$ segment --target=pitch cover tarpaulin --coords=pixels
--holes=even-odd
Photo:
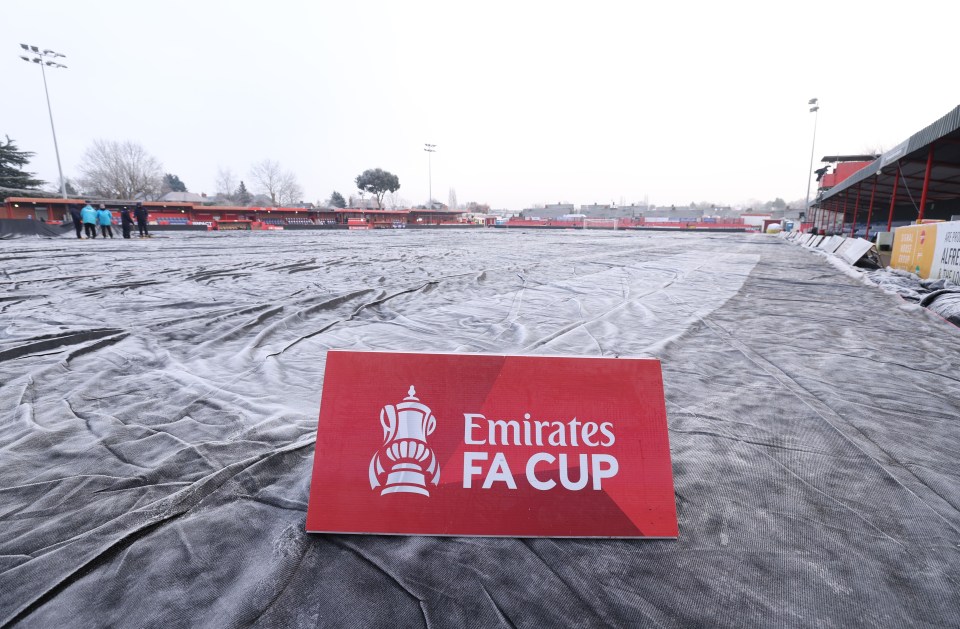
[[[731,627],[957,626],[960,622],[960,479],[955,455],[960,449],[960,338],[957,329],[929,311],[845,274],[817,253],[766,235],[480,229],[178,234],[139,242],[17,239],[0,243],[0,627],[586,626]],[[658,359],[662,369],[680,538],[675,540],[481,538],[311,534],[305,528],[325,356],[332,349]],[[399,404],[411,382],[400,393],[375,405]]]

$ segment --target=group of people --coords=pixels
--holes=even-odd
[[[97,227],[100,226],[101,238],[113,238],[112,226],[113,222],[113,213],[101,203],[96,210],[88,203],[81,209],[76,206],[70,206],[70,212],[78,240],[83,237],[84,232],[88,238],[97,238]],[[131,210],[126,207],[120,210],[120,221],[123,238],[130,238],[134,220],[136,221],[140,237],[149,237],[147,225],[147,211],[139,201],[131,214]]]

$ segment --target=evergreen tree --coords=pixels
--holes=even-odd
[[[336,191],[333,191],[330,197],[329,201],[329,205],[333,207],[340,208],[346,208],[347,204],[345,199],[342,194]]]
[[[161,189],[161,193],[174,192],[188,192],[187,188],[177,175],[168,173],[164,175]]]
[[[243,206],[248,206],[252,199],[252,196],[247,189],[244,182],[241,180],[235,196],[237,203]]]
[[[34,178],[33,173],[25,172],[23,168],[35,153],[26,151],[20,151],[12,139],[6,136],[6,142],[0,142],[0,186],[9,188],[22,189],[38,188],[43,185],[44,181]]]

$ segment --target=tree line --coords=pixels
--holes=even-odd
[[[188,192],[187,186],[178,175],[164,171],[161,162],[137,142],[98,139],[85,151],[77,178],[66,178],[65,183],[67,194],[75,196],[88,196],[106,199],[134,199],[155,200],[170,192]],[[250,205],[257,200],[255,195],[261,195],[273,206],[289,206],[302,203],[304,194],[294,173],[271,158],[252,164],[246,180],[239,178],[230,168],[219,168],[216,178],[216,196],[225,202],[240,205]],[[38,191],[47,184],[25,169],[35,153],[21,149],[7,136],[6,141],[0,143],[0,188],[27,192]],[[390,205],[396,207],[403,201],[394,195],[400,188],[399,178],[394,174],[379,168],[366,170],[354,179],[362,206],[364,194],[372,194],[379,208],[383,208],[385,196],[391,194]],[[327,206],[346,208],[349,200],[335,190],[326,201]],[[351,194],[350,202],[356,201]]]
[[[117,141],[98,139],[84,152],[77,178],[65,178],[66,193],[75,196],[88,196],[106,199],[132,199],[155,200],[170,192],[188,192],[187,186],[176,174],[165,172],[159,160],[138,143],[131,141]],[[255,198],[253,193],[264,195],[275,206],[296,204],[302,202],[303,192],[294,174],[273,160],[267,159],[251,165],[249,179],[253,186],[252,194],[243,180],[238,182],[232,171],[220,169],[217,180],[217,194],[227,201],[249,205]],[[35,152],[21,150],[8,135],[5,141],[0,141],[0,188],[25,192],[40,191],[47,183],[25,169]]]

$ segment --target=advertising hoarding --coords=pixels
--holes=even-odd
[[[538,537],[638,537],[675,538],[678,533],[660,362],[652,359],[560,357],[329,351],[327,358],[306,527],[309,532]]]

